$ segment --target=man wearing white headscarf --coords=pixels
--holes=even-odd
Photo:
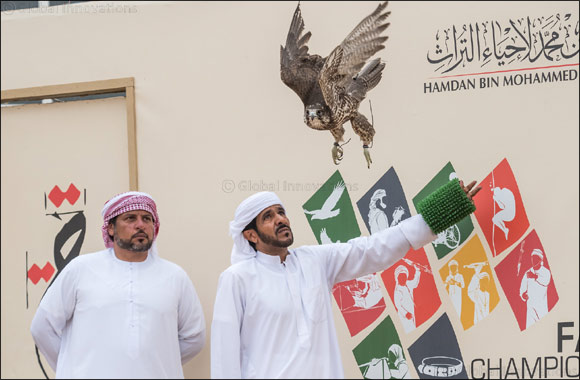
[[[231,258],[232,265],[220,275],[214,309],[211,338],[211,374],[213,378],[340,378],[344,376],[333,319],[330,294],[334,284],[385,269],[401,259],[411,247],[417,249],[437,238],[425,220],[432,220],[418,215],[368,237],[360,237],[346,242],[288,249],[294,238],[284,206],[275,193],[261,192],[248,197],[237,208],[234,219],[230,224],[230,233],[234,240]],[[454,214],[463,218],[475,209],[471,198],[479,191],[480,186],[472,191],[475,181],[466,187],[457,181],[451,193],[446,189],[447,198],[444,205],[436,200],[434,205],[447,216],[449,211],[458,209],[458,198],[466,211]],[[457,222],[449,220],[439,226],[447,228]]]
[[[527,311],[526,318],[526,329],[538,321],[548,313],[548,287],[551,280],[551,271],[543,265],[544,255],[542,251],[536,248],[532,251],[531,256],[532,266],[524,275],[521,281],[520,292],[520,297],[526,304]]]
[[[462,290],[465,286],[464,277],[459,271],[459,266],[456,260],[453,259],[448,263],[449,273],[445,281],[445,285],[454,307],[458,315],[461,316],[462,308]]]
[[[473,321],[474,325],[489,315],[490,307],[489,300],[490,302],[490,294],[487,290],[490,282],[490,277],[488,273],[481,270],[486,263],[477,263],[472,265],[472,267],[475,271],[475,273],[470,281],[467,292],[468,296],[474,303],[474,319]]]
[[[184,378],[182,364],[194,357],[202,348],[205,342],[205,324],[200,302],[193,285],[185,271],[177,265],[157,256],[156,241],[160,225],[155,202],[148,193],[128,192],[114,197],[106,203],[102,211],[103,220],[102,233],[107,249],[94,253],[81,255],[72,260],[62,271],[47,290],[32,321],[31,332],[37,346],[59,378]]]
[[[411,378],[408,365],[404,357],[403,351],[400,345],[396,344],[392,344],[389,348],[387,358],[390,369],[391,378],[398,379],[409,379]]]
[[[394,291],[394,302],[400,319],[406,333],[413,331],[416,327],[415,311],[414,294],[414,290],[418,287],[421,273],[417,266],[415,266],[415,274],[413,278],[409,280],[409,271],[405,265],[399,265],[395,270],[394,276],[395,274],[396,285]]]

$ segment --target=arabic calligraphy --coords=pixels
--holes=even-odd
[[[36,285],[41,279],[44,279],[47,283],[54,273],[55,269],[48,260],[42,269],[36,264],[33,264],[30,268],[27,273],[28,278],[32,281],[32,283]]]
[[[55,269],[49,261],[41,270],[35,263],[29,270],[28,267],[28,251],[27,254],[27,279],[30,279],[36,285],[42,277],[47,283],[53,277],[44,292],[43,296],[66,266],[75,258],[79,256],[84,241],[86,230],[86,218],[83,210],[73,211],[46,213],[45,216],[52,216],[64,224],[56,235],[54,240],[53,251]],[[71,183],[65,193],[58,186],[54,186],[49,194],[44,193],[44,206],[45,212],[49,210],[48,198],[57,208],[61,206],[66,198],[71,205],[76,203],[81,194],[75,185]],[[45,378],[49,378],[46,372],[37,347],[35,344],[35,352],[38,364],[43,373]],[[74,214],[68,221],[64,222],[61,216],[70,214]],[[86,207],[86,189],[84,189],[83,203]],[[28,289],[27,291],[27,308],[28,306]]]
[[[579,52],[579,24],[577,15],[557,13],[548,17],[543,16],[534,18],[528,16],[517,19],[511,19],[502,25],[497,21],[487,21],[461,25],[437,30],[435,37],[435,48],[427,52],[427,61],[436,67],[434,71],[440,73],[446,73],[461,67],[467,67],[470,63],[482,67],[491,63],[492,68],[494,64],[501,68],[514,62],[528,62],[532,63],[539,61],[561,62],[577,56]]]
[[[64,200],[67,199],[72,206],[78,199],[81,194],[79,190],[71,183],[68,188],[66,192],[64,192],[60,189],[58,185],[54,186],[54,187],[49,194],[48,197],[51,201],[56,207],[60,207]]]

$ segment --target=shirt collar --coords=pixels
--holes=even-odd
[[[282,264],[279,256],[277,256],[266,254],[260,251],[256,251],[256,259],[261,263],[267,266],[272,267],[278,267],[282,266]]]
[[[154,259],[154,258],[150,249],[145,260],[140,262],[133,262],[125,261],[120,259],[115,255],[114,248],[108,248],[108,250],[110,254],[112,260],[119,263],[123,265],[128,265],[144,267],[150,264]]]

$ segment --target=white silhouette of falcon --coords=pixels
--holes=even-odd
[[[343,193],[345,188],[345,184],[343,182],[339,182],[334,188],[330,195],[323,204],[321,209],[311,211],[304,209],[305,214],[312,215],[311,221],[316,219],[321,220],[331,218],[337,216],[340,212],[340,208],[333,210],[333,209],[337,204]]]

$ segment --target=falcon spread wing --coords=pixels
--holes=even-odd
[[[308,54],[308,48],[307,44],[311,36],[311,32],[302,35],[304,30],[304,23],[300,9],[300,4],[298,4],[293,17],[287,37],[286,46],[280,48],[281,74],[282,81],[296,93],[301,99],[305,106],[310,102],[318,100],[312,99],[316,92],[321,99],[321,95],[318,83],[319,74],[324,64],[324,60],[321,56]]]
[[[367,60],[377,52],[385,47],[383,43],[389,38],[380,34],[391,24],[384,22],[391,12],[382,13],[389,2],[385,2],[377,7],[375,11],[361,21],[345,39],[329,55],[320,74],[320,83],[326,102],[333,110],[338,104],[340,98],[346,95],[352,96],[360,103],[368,91],[378,84],[381,78],[381,72],[384,67],[377,58],[361,71]]]
[[[322,207],[322,210],[329,211],[333,210],[334,208],[337,204],[343,193],[345,189],[345,184],[342,182],[338,182],[335,186],[332,192],[328,198],[327,198]]]

